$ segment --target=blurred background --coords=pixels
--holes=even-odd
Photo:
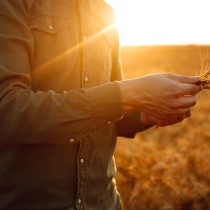
[[[198,94],[198,100],[196,105],[192,109],[192,116],[178,124],[166,127],[152,128],[144,132],[137,133],[134,139],[123,138],[119,138],[115,154],[117,169],[116,179],[118,189],[121,195],[124,209],[135,210],[210,210],[210,90],[204,90]],[[207,70],[210,66],[209,56],[210,36],[209,22],[210,18],[210,0],[106,0],[115,10],[122,49],[121,50],[121,58],[123,66],[124,79],[137,77],[152,73],[173,72],[171,73],[186,75],[199,75],[202,68]]]

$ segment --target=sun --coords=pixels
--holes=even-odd
[[[210,14],[208,10],[209,6],[209,0],[199,0],[151,0],[106,0],[114,9],[115,11],[120,38],[121,45],[165,45],[188,44],[210,44],[210,30],[207,30],[208,22],[210,18]]]
[[[109,2],[113,7],[115,11],[117,22],[117,24],[120,36],[120,40],[122,45],[152,45],[166,42],[166,41],[170,42],[170,38],[171,40],[173,35],[174,37],[174,32],[167,35],[167,36],[162,34],[174,22],[171,17],[167,22],[166,16],[171,13],[170,8],[167,8],[168,12],[164,9],[165,5],[163,1],[159,0],[158,5],[151,0],[144,1],[142,0],[130,0],[132,1],[124,0],[109,0]]]
[[[138,1],[136,1],[134,5],[133,3],[135,2],[129,3],[129,1],[128,0],[116,1],[109,0],[110,4],[113,6],[116,16],[116,21],[118,29],[120,36],[120,40],[122,45],[137,45],[135,44],[139,42],[137,41],[143,38],[139,36],[141,30],[144,26],[143,27],[144,22],[140,20],[142,12],[140,12],[140,5]]]

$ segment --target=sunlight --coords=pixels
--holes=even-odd
[[[116,15],[118,28],[120,36],[121,45],[145,45],[180,44],[210,44],[210,30],[208,30],[208,22],[210,19],[209,6],[210,4],[208,0],[157,0],[105,0],[114,8]]]

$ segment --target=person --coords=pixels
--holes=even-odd
[[[0,210],[65,210],[70,209],[85,210],[117,210],[122,209],[120,198],[114,179],[116,168],[113,156],[118,135],[133,138],[136,132],[144,131],[162,120],[164,126],[176,123],[191,115],[191,107],[196,104],[197,94],[203,87],[197,85],[199,77],[177,75],[169,73],[146,75],[142,77],[123,81],[120,60],[120,47],[117,29],[114,23],[115,17],[112,7],[102,0],[6,0],[0,2],[0,18],[1,22],[0,33],[0,115],[1,122],[0,131]]]

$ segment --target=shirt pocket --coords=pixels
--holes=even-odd
[[[33,34],[34,38],[34,58],[32,68],[32,73],[36,74],[45,75],[51,75],[69,69],[71,69],[74,63],[76,58],[75,54],[71,50],[72,47],[70,43],[70,25],[68,19],[64,16],[42,13],[29,18],[29,26]]]

